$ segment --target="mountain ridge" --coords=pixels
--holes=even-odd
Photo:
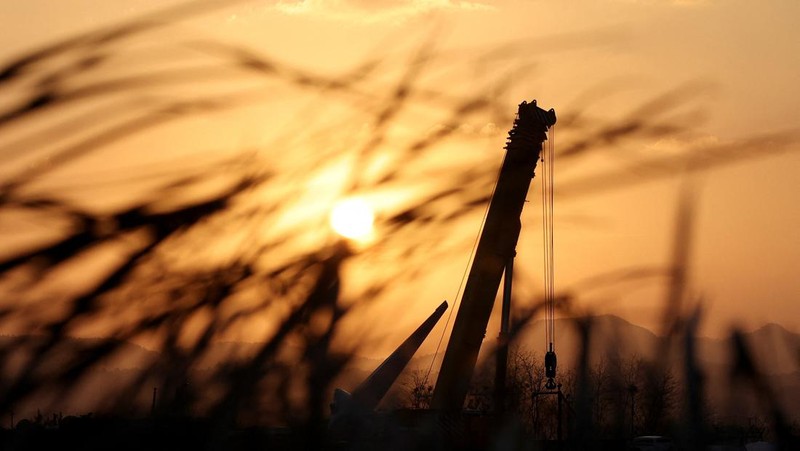
[[[610,350],[615,350],[618,357],[638,356],[644,358],[650,357],[659,343],[668,338],[616,315],[606,314],[590,316],[594,336],[590,343],[590,354],[609,357],[614,355]],[[793,361],[800,347],[800,334],[792,332],[780,324],[772,322],[742,333],[753,354],[765,359],[763,366],[768,374],[789,374],[800,370],[800,362]],[[87,348],[91,345],[110,340],[117,342],[118,349],[103,367],[135,368],[152,363],[162,355],[159,351],[128,341],[97,337],[64,337],[65,343],[73,343],[78,350]],[[198,368],[210,368],[228,361],[247,360],[264,344],[259,342],[227,341],[211,342],[194,366]],[[556,349],[559,354],[559,365],[568,366],[574,363],[568,351],[577,347],[576,318],[558,318],[556,322]],[[717,364],[728,360],[725,356],[728,339],[703,336],[697,336],[696,340],[699,353],[703,362]],[[520,332],[515,340],[517,344],[531,344],[530,349],[538,354],[540,345],[544,350],[544,319],[529,322]],[[44,335],[28,334],[16,335],[0,334],[0,347],[6,347],[16,341],[30,347],[44,340]],[[356,354],[349,357],[358,366],[375,366],[383,360],[379,357],[368,357]],[[481,352],[483,357],[492,352],[495,340],[485,339]],[[411,363],[427,361],[438,357],[432,353],[414,356]]]
[[[791,415],[800,416],[800,335],[794,333],[779,324],[766,324],[742,335],[756,366]],[[681,340],[671,340],[615,315],[600,315],[591,318],[593,337],[590,343],[590,366],[594,367],[604,360],[636,357],[653,362],[661,361],[669,367],[682,368]],[[98,360],[88,369],[90,384],[76,393],[70,405],[75,409],[91,410],[96,402],[116,396],[115,386],[126,380],[133,380],[145,367],[169,365],[168,356],[134,343],[114,339],[114,351]],[[714,399],[722,401],[728,394],[733,365],[732,350],[729,340],[697,336],[696,349],[701,368],[710,382],[708,389]],[[227,362],[246,364],[264,344],[253,342],[215,341],[194,361],[193,372],[202,373]],[[42,335],[0,335],[0,366],[5,377],[14,377],[46,338]],[[53,368],[93,357],[92,346],[108,341],[100,337],[86,338],[67,337],[46,354],[45,368]],[[405,392],[416,377],[430,375],[429,384],[434,382],[443,353],[415,355],[392,389],[395,399],[404,399]],[[560,374],[576,365],[579,336],[574,319],[557,319],[556,350],[558,354]],[[333,382],[333,386],[351,391],[379,366],[383,359],[349,355],[348,364]],[[516,345],[532,351],[537,361],[544,357],[544,320],[528,323],[516,338]],[[491,357],[495,340],[485,339],[481,356],[484,361]],[[142,405],[147,405],[150,395],[145,389],[135,396]]]

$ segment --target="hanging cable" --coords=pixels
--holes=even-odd
[[[550,129],[548,145],[542,149],[542,212],[543,234],[543,272],[545,323],[546,336],[545,373],[547,380],[545,387],[552,390],[556,388],[555,379],[557,361],[555,351],[555,290],[554,267],[554,156],[555,126]]]
[[[549,245],[550,271],[550,297],[549,301],[550,307],[550,325],[551,329],[550,338],[550,351],[554,352],[555,334],[555,290],[554,267],[554,174],[555,134],[555,126],[553,126],[550,132],[551,136],[549,142],[550,174],[549,187],[550,202],[549,205],[549,237],[550,241]]]

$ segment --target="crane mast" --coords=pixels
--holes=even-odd
[[[521,228],[520,217],[535,169],[547,137],[546,132],[556,121],[555,110],[541,110],[534,99],[530,104],[524,101],[519,105],[517,116],[508,137],[505,156],[470,270],[460,305],[435,387],[432,400],[432,408],[443,411],[459,411],[463,406],[500,282],[508,262],[514,255]]]

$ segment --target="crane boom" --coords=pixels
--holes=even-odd
[[[456,411],[462,408],[469,386],[488,321],[506,264],[514,254],[521,228],[520,217],[535,168],[540,156],[547,131],[556,121],[555,110],[541,110],[534,99],[530,104],[524,101],[520,104],[515,122],[509,133],[504,159],[465,287],[461,302],[435,387],[432,400],[432,408],[444,411]]]

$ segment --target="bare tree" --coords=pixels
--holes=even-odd
[[[409,374],[406,384],[411,409],[427,409],[430,407],[430,403],[433,391],[433,385],[429,383],[428,376],[428,372],[422,369],[415,369]]]
[[[642,430],[648,433],[665,433],[675,406],[678,392],[677,380],[671,370],[660,365],[645,365],[639,376],[640,384],[637,393],[639,397],[637,403],[640,413]]]

